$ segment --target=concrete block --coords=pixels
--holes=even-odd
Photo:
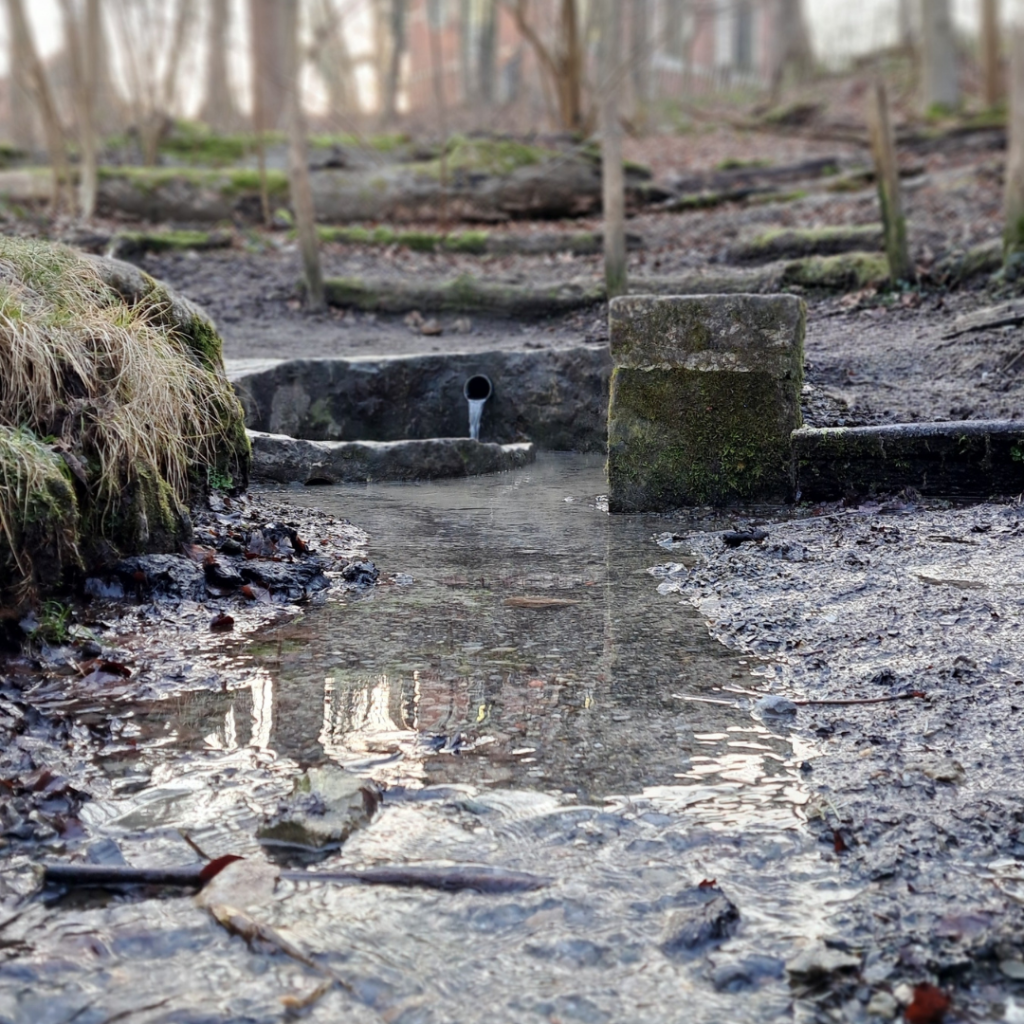
[[[732,296],[632,296],[615,299],[610,305],[612,371],[608,425],[609,509],[614,512],[658,511],[684,506],[738,502],[787,500],[794,492],[790,433],[801,425],[800,403],[806,311],[803,301],[793,296],[736,295]]]
[[[1024,423],[1017,421],[968,421],[902,424],[847,428],[802,428],[792,435],[798,487],[805,500],[828,500],[898,491],[910,486],[923,495],[986,497],[1024,492]]]

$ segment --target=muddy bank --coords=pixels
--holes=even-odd
[[[804,744],[803,778],[812,795],[805,809],[823,859],[835,863],[844,882],[859,891],[832,919],[838,947],[856,956],[856,969],[823,978],[812,1002],[845,1020],[895,1016],[904,983],[931,982],[954,989],[957,1015],[987,1019],[1019,1012],[1022,912],[1016,864],[1022,855],[1018,770],[1024,700],[1024,665],[1017,640],[1021,607],[1018,565],[1024,553],[1024,520],[1019,503],[948,507],[895,501],[823,510],[820,516],[788,522],[759,522],[768,539],[729,549],[713,535],[689,534],[678,545],[695,556],[694,564],[661,566],[661,592],[678,593],[704,617],[713,636],[759,660],[757,687],[724,686],[718,696],[746,708],[776,731]]]

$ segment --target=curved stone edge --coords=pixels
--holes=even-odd
[[[801,428],[791,434],[798,489],[804,500],[835,500],[846,496],[898,491],[910,486],[923,495],[984,497],[1024,492],[1024,421],[956,421],[859,427]]]
[[[483,443],[466,438],[438,438],[384,442],[368,441],[311,441],[283,435],[249,431],[253,454],[252,481],[262,483],[330,484],[381,481],[408,481],[470,476],[508,471],[532,463],[536,457],[532,443],[506,444]]]

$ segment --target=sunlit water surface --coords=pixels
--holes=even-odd
[[[331,760],[386,785],[384,806],[372,823],[323,864],[436,861],[479,862],[549,875],[553,884],[535,893],[507,897],[288,882],[258,916],[352,982],[355,994],[335,988],[308,1011],[314,1020],[667,1022],[771,1021],[792,1012],[783,961],[828,930],[827,916],[846,895],[802,824],[801,751],[734,705],[683,700],[725,684],[751,686],[750,665],[710,640],[705,625],[677,596],[660,595],[650,567],[671,558],[652,538],[687,524],[658,517],[611,517],[603,510],[603,463],[595,457],[547,455],[517,473],[417,486],[381,484],[280,492],[275,495],[345,516],[368,530],[383,583],[365,594],[311,609],[301,619],[263,634],[242,656],[260,668],[252,686],[143,710],[131,720],[131,757],[104,760],[111,796],[90,805],[86,819],[98,842],[115,843],[130,863],[191,859],[178,831],[186,830],[214,854],[236,849],[260,857],[251,835],[267,797],[286,792],[296,765]],[[101,1021],[128,1010],[139,1020],[279,1020],[282,995],[309,992],[316,978],[299,964],[244,946],[184,899],[34,908],[23,928],[33,951],[0,970],[0,1019]],[[740,912],[740,928],[722,944],[680,956],[670,945],[678,906],[703,879],[714,879]]]

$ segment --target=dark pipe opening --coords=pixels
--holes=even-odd
[[[490,398],[492,393],[492,385],[488,377],[481,374],[470,377],[465,383],[464,388],[464,395],[467,400],[486,400]]]

